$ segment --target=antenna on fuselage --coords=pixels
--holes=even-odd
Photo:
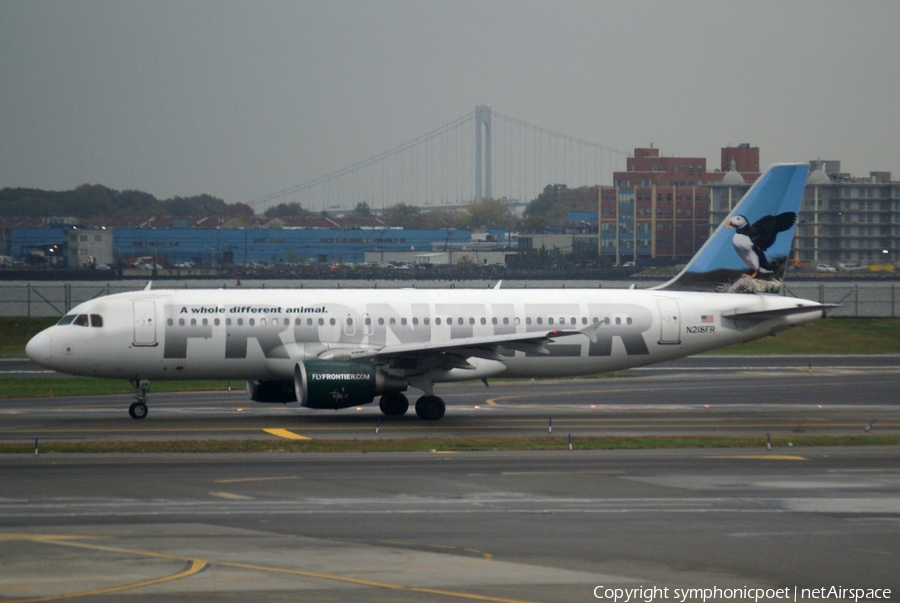
[[[150,291],[152,286],[152,281],[148,281],[148,282],[145,288],[144,287],[144,291]]]
[[[495,290],[499,290],[501,286],[502,282],[502,280],[499,280],[497,284],[492,288]]]

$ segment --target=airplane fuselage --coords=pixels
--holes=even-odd
[[[493,377],[558,377],[613,371],[672,359],[762,337],[774,331],[821,318],[814,302],[761,295],[621,290],[558,289],[420,290],[155,290],[119,294],[85,302],[67,314],[71,321],[46,330],[29,345],[29,355],[40,363],[66,373],[96,377],[140,379],[292,379],[297,360],[337,357],[344,351],[555,330],[580,333],[556,337],[541,350],[501,350],[499,359],[473,358],[472,367],[447,369],[431,376],[434,382]],[[733,311],[754,312],[796,307],[808,303],[810,312],[745,323],[725,316]],[[422,368],[397,366],[395,370],[413,372]]]

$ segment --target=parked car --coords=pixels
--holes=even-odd
[[[834,273],[837,271],[833,266],[826,264],[820,264],[815,268],[819,272],[825,272]]]
[[[839,269],[847,271],[861,271],[866,269],[866,266],[860,263],[856,262],[847,262],[839,264]]]

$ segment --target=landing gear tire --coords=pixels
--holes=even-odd
[[[129,409],[130,416],[134,419],[141,419],[145,418],[148,412],[146,404],[150,386],[149,380],[136,378],[130,381],[138,390],[136,396],[136,401],[132,403]]]
[[[130,416],[135,419],[142,419],[146,417],[148,412],[148,409],[145,403],[140,402],[136,402],[131,404],[129,411]]]
[[[380,399],[379,406],[383,414],[387,416],[402,416],[409,410],[409,402],[406,396],[400,392],[386,393]]]
[[[432,395],[426,395],[419,398],[415,405],[416,414],[423,420],[439,420],[444,416],[446,407],[444,402],[440,397]]]

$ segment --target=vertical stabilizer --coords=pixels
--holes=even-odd
[[[754,293],[780,293],[796,226],[797,216],[806,184],[808,164],[774,164],[761,176],[688,264],[677,276],[657,289]]]

